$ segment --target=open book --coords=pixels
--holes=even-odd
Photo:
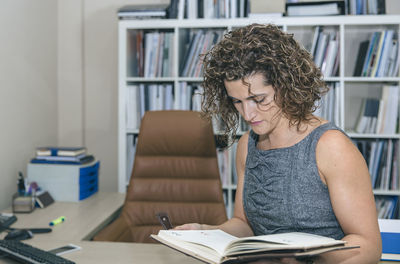
[[[208,263],[233,263],[260,259],[265,258],[294,257],[299,258],[313,256],[326,252],[334,250],[356,248],[359,246],[347,246],[345,241],[330,238],[311,234],[297,232],[238,238],[218,229],[216,230],[160,230],[158,235],[151,235],[152,238],[170,247],[183,253]]]

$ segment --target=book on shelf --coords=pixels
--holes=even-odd
[[[171,70],[173,58],[173,32],[148,32],[144,34],[144,77],[168,77],[174,74]]]
[[[369,44],[368,49],[364,63],[362,72],[362,76],[369,76],[371,61],[373,61],[373,54],[375,49],[376,51],[376,47],[380,37],[380,32],[376,32],[378,31],[372,33]]]
[[[389,62],[389,55],[391,52],[392,44],[393,42],[394,30],[385,30],[384,40],[383,41],[381,54],[378,61],[377,70],[375,76],[378,77],[384,77],[386,72],[387,75],[387,70]]]
[[[208,19],[213,18],[224,18],[229,17],[230,13],[229,9],[229,3],[226,1],[202,0],[200,1],[184,0],[179,0],[178,18],[181,19],[185,18],[190,19],[204,18]]]
[[[384,75],[387,76],[397,76],[399,64],[400,63],[399,56],[399,50],[398,45],[399,47],[399,42],[397,39],[393,39],[391,45],[391,49],[389,54],[387,70]]]
[[[229,179],[230,175],[230,169],[229,150],[227,149],[217,149],[217,154],[218,164],[221,181],[222,186],[225,187],[229,185],[230,183]]]
[[[381,58],[381,55],[383,48],[385,37],[387,31],[385,30],[381,32],[375,55],[372,67],[370,76],[373,77],[375,77],[377,73],[379,62]]]
[[[275,17],[282,17],[285,12],[285,2],[287,1],[281,0],[249,0],[250,4],[250,9],[248,15],[249,18],[256,18]]]
[[[200,77],[202,70],[202,64],[200,59],[200,55],[204,54],[208,50],[216,43],[221,39],[223,34],[223,30],[208,30],[198,29],[200,30],[189,32],[189,39],[184,57],[183,58],[183,64],[181,64],[181,71],[180,69],[181,76],[190,77]]]
[[[365,40],[360,43],[356,59],[355,67],[354,69],[353,76],[360,76],[362,75],[363,65],[367,54],[370,41],[369,40]]]
[[[367,163],[371,179],[371,182],[373,189],[387,191],[397,191],[400,189],[399,182],[399,176],[398,155],[399,143],[398,139],[377,139],[373,140],[369,139],[353,139],[354,144],[357,146]]]
[[[132,19],[155,18],[165,18],[167,15],[167,10],[169,6],[168,4],[159,3],[157,4],[147,4],[139,5],[141,4],[130,5],[126,5],[118,9],[117,13],[120,20],[121,19]]]
[[[242,262],[263,259],[282,257],[297,257],[297,258],[313,256],[330,251],[356,248],[360,246],[350,246],[344,241],[316,235],[312,234],[296,232],[238,238],[218,229],[214,230],[160,230],[158,235],[151,235],[152,238],[165,245],[183,253],[205,262],[210,263],[227,263]]]
[[[167,17],[171,19],[175,19],[178,18],[178,5],[180,0],[170,0],[170,4],[167,9]]]
[[[321,70],[324,76],[332,76],[335,74],[334,70],[335,60],[339,58],[338,57],[337,55],[339,51],[339,39],[338,32],[333,32],[329,34],[329,39],[327,44],[325,48],[325,52],[321,66]]]
[[[347,10],[346,14],[355,15],[377,14],[385,14],[386,12],[386,3],[384,3],[388,0],[346,0],[347,4],[347,7],[346,5]]]
[[[345,5],[344,1],[320,1],[316,2],[312,1],[307,1],[309,2],[304,2],[286,3],[286,16],[316,16],[337,15],[345,15]]]
[[[398,216],[398,196],[376,196],[375,199],[376,207],[379,219],[396,219]]]
[[[86,148],[84,147],[40,147],[36,149],[36,155],[39,156],[69,156],[73,157],[86,153]]]
[[[377,133],[382,134],[394,134],[398,132],[399,106],[399,95],[400,87],[392,85],[384,85],[382,89],[382,107],[379,108],[383,110],[379,114],[378,118]]]
[[[385,0],[385,14],[400,14],[400,5],[398,4],[398,0]]]
[[[140,124],[140,101],[139,86],[137,85],[129,85],[128,87],[127,85],[126,96],[126,125],[127,129],[133,129],[131,130],[138,129],[138,128]]]
[[[399,86],[391,85],[383,85],[382,88],[381,98],[364,98],[361,108],[358,120],[355,126],[355,131],[358,133],[366,133],[389,134],[393,134],[398,133],[399,129],[399,102],[400,90]]]
[[[140,121],[146,111],[169,110],[175,109],[176,110],[186,110],[201,111],[201,106],[202,88],[194,83],[181,82],[176,86],[174,88],[172,83],[156,84],[151,83],[147,84],[142,83],[134,85],[130,85],[127,87],[126,104],[126,118],[125,122],[127,130],[134,130],[139,128]]]
[[[195,86],[194,84],[193,89],[192,102],[192,106],[191,110],[201,112],[202,96],[202,95],[204,92],[204,90],[202,86],[199,85]]]
[[[372,150],[372,155],[371,155],[369,164],[370,164],[369,170],[370,172],[372,185],[375,190],[378,186],[376,185],[379,183],[378,178],[380,174],[380,165],[383,163],[384,157],[387,153],[384,152],[386,141],[384,140],[377,140],[377,141],[372,147],[371,152]]]
[[[333,82],[335,83],[328,83],[329,91],[324,95],[322,97],[316,104],[317,107],[315,111],[314,110],[314,115],[321,117],[332,122],[337,125],[340,123],[339,120],[339,114],[338,110],[337,103],[339,100],[339,85],[341,85],[337,82]]]
[[[361,76],[372,77],[394,77],[398,75],[398,66],[399,62],[398,57],[398,40],[394,30],[389,29],[387,30],[377,31],[372,34],[369,40],[369,45],[365,57]],[[360,46],[359,55],[361,51],[361,44]]]
[[[128,32],[128,39],[129,43],[127,51],[127,72],[128,76],[140,77],[144,77],[144,44],[143,42],[144,34],[143,30],[133,30]]]
[[[364,98],[359,119],[355,130],[356,130],[357,133],[375,133],[378,116],[380,101],[379,99],[371,98]]]

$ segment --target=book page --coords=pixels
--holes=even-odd
[[[231,254],[235,252],[252,250],[256,251],[264,249],[264,250],[287,249],[307,249],[311,248],[338,245],[342,245],[346,242],[339,240],[337,240],[327,237],[320,236],[312,234],[297,232],[293,232],[289,233],[266,235],[241,238],[231,242],[226,249],[226,254]]]
[[[221,256],[222,256],[227,245],[231,242],[237,239],[237,237],[231,235],[221,230],[217,229],[215,230],[160,230],[158,234],[160,237],[170,241],[176,240],[180,240],[193,243],[202,245],[210,248],[216,251]]]

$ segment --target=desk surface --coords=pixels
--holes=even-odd
[[[65,222],[54,226],[52,232],[47,234],[37,234],[30,240],[35,241],[44,238],[47,240],[61,240],[72,241],[89,240],[99,230],[111,221],[118,212],[124,201],[126,195],[119,193],[96,193],[96,194],[80,202],[56,202],[43,209],[36,208],[32,213],[23,213],[15,214],[18,219],[16,223],[11,226],[15,228],[38,228],[49,227],[49,223],[53,220],[61,216],[65,216]]]
[[[179,263],[196,264],[201,264],[201,262],[162,245],[158,244],[125,243],[124,243],[112,242],[77,241],[72,244],[78,245],[82,248],[81,250],[69,253],[62,256],[79,264],[99,264],[104,263],[133,264],[131,263],[140,264],[158,263],[171,264]],[[41,249],[48,250],[71,243],[71,241],[46,241],[42,240],[31,244],[33,244]],[[6,264],[17,263],[12,260],[0,259],[0,263],[8,263]],[[29,242],[27,240],[23,242]]]
[[[56,202],[43,209],[35,209],[32,213],[26,214],[16,214],[18,221],[11,226],[14,228],[37,228],[48,227],[51,221],[61,216],[65,216],[66,221],[53,227],[52,233],[40,234],[35,234],[33,238],[22,242],[30,244],[45,250],[49,250],[61,246],[72,243],[81,246],[82,250],[62,255],[66,258],[80,264],[103,263],[200,263],[198,261],[159,244],[118,243],[114,242],[101,242],[87,241],[99,230],[113,220],[118,213],[125,199],[125,194],[115,193],[98,193],[80,202]],[[0,263],[16,263],[15,261],[7,259],[0,259]],[[1,233],[0,238],[3,238],[5,234]],[[11,212],[11,208],[6,211]]]
[[[72,243],[80,246],[83,250],[72,252],[62,256],[79,264],[120,263],[120,264],[129,263],[202,263],[194,259],[171,249],[165,246],[158,244],[125,243],[109,242],[101,242],[87,241],[99,230],[110,222],[118,213],[125,199],[125,194],[115,193],[98,193],[80,202],[56,202],[48,207],[43,209],[37,209],[31,213],[27,214],[16,214],[18,221],[11,227],[20,228],[35,228],[48,227],[49,222],[61,216],[66,216],[66,221],[53,227],[52,233],[42,234],[37,234],[31,239],[22,241],[45,250],[49,250],[61,246]],[[0,263],[17,263],[8,259],[0,259]],[[4,237],[4,232],[0,237]],[[393,263],[391,262],[381,262],[384,263]]]

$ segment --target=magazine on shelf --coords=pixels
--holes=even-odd
[[[117,13],[119,18],[122,19],[148,18],[165,18],[167,15],[168,4],[144,4],[142,5],[136,4],[134,5],[126,5],[118,9]]]
[[[346,245],[346,241],[332,239],[332,238],[305,233],[296,232],[239,238],[231,235],[221,230],[217,229],[215,230],[160,230],[158,235],[151,235],[152,238],[165,245],[192,257],[208,263],[235,263],[261,259],[285,257],[304,258],[309,257],[336,250],[350,249],[360,247]]]
[[[344,1],[322,1],[314,2],[304,2],[286,3],[286,16],[316,16],[337,15],[345,15],[345,5]]]

